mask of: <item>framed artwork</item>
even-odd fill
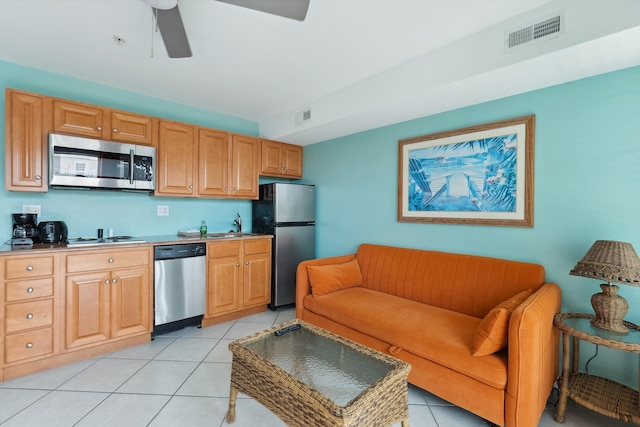
[[[506,120],[406,139],[399,141],[398,196],[398,222],[446,223],[528,227],[533,227],[533,209],[535,114]]]

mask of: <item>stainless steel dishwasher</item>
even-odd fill
[[[200,325],[206,306],[206,247],[204,243],[181,244],[154,246],[154,321],[153,336],[192,325]]]

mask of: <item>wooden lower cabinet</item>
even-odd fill
[[[25,253],[21,255],[0,255],[0,382],[64,364],[85,359],[150,341],[152,325],[152,247],[138,247],[119,250],[57,250],[47,253]]]
[[[271,261],[271,238],[258,238],[256,239],[240,239],[227,241],[211,242],[207,244],[207,304],[205,316],[203,320],[203,327],[267,310],[267,305],[270,301]]]
[[[104,342],[134,334],[149,334],[152,328],[151,315],[151,258],[150,249],[140,249],[113,251],[98,251],[74,255],[68,255],[66,260],[67,270],[65,292],[65,348],[71,349]]]
[[[4,368],[11,365],[30,363],[53,355],[60,351],[53,337],[59,330],[60,323],[57,321],[55,299],[55,273],[59,260],[59,256],[51,254],[34,256],[20,255],[0,258],[0,335],[0,343],[4,342],[0,358],[0,381],[4,376]]]

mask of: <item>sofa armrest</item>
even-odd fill
[[[553,317],[561,308],[561,291],[557,284],[546,283],[513,312],[509,323],[508,348],[508,374],[505,401],[505,427],[533,427],[537,426],[559,371],[559,332],[553,325]]]
[[[355,259],[356,255],[353,254],[308,260],[302,262],[298,265],[296,275],[296,317],[303,320],[302,315],[304,308],[304,298],[309,294],[311,294],[311,286],[308,275],[307,266],[317,266],[341,264]]]

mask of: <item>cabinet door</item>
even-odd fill
[[[243,273],[243,307],[249,307],[259,305],[267,305],[270,301],[270,288],[271,266],[270,258],[269,254],[255,254],[249,255],[245,254],[244,258]]]
[[[150,288],[151,286],[149,268],[138,268],[112,272],[111,277],[111,337],[114,338],[137,333],[145,333],[151,331],[151,321],[150,308],[152,303],[150,299]]]
[[[194,176],[194,170],[198,167],[195,161],[197,153],[195,143],[195,127],[175,122],[160,121],[157,154],[157,178],[155,195],[184,196],[191,197],[196,195]]]
[[[110,327],[109,323],[110,315],[110,275],[106,272],[97,272],[68,276],[66,280],[66,304],[65,308],[66,328],[66,348],[70,349],[85,345],[104,341],[110,338]]]
[[[111,111],[111,120],[110,133],[111,139],[115,141],[132,143],[144,145],[155,145],[154,134],[154,120],[152,117],[118,111]]]
[[[241,247],[239,241],[228,241],[226,242],[216,242],[207,244],[207,300],[206,317],[211,317],[221,314],[235,311],[240,308],[240,289],[239,285],[240,275],[240,253]]]
[[[54,132],[63,133],[94,138],[102,138],[104,134],[103,130],[109,128],[108,115],[105,114],[103,108],[97,106],[54,99],[53,102],[53,126]]]
[[[47,192],[47,160],[46,156],[47,132],[45,121],[46,109],[44,97],[27,93],[6,89],[5,94],[6,121],[5,156],[5,189],[19,191]]]
[[[238,255],[233,256],[214,258],[208,260],[207,273],[207,316],[214,316],[235,311],[240,308],[240,288],[239,284],[240,274],[240,260]]]
[[[209,129],[200,129],[198,139],[198,154],[199,164],[198,169],[199,173],[198,190],[199,195],[208,196],[226,196],[230,194],[229,189],[230,166],[231,160],[231,146],[228,133]]]
[[[293,178],[302,178],[303,149],[303,147],[295,145],[289,144],[282,144],[283,174],[288,177]]]
[[[259,141],[257,138],[241,135],[232,135],[232,195],[237,198],[250,199],[258,199],[259,169]]]
[[[276,176],[280,176],[282,173],[281,156],[282,158],[282,144],[275,141],[261,140],[261,175]]]

